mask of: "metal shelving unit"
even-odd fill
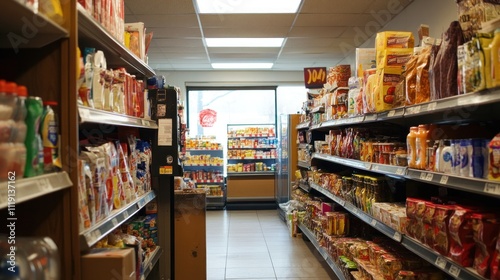
[[[11,189],[15,190],[15,204],[18,204],[27,201],[64,189],[69,188],[73,185],[67,173],[65,172],[60,172],[56,173],[52,173],[30,178],[19,179],[14,182],[4,182],[0,183],[0,189],[5,190],[5,194]],[[9,195],[1,195],[0,198],[0,209],[8,208],[9,203]]]
[[[158,129],[157,121],[152,120],[148,120],[144,119],[116,113],[96,109],[79,105],[78,108],[80,119],[80,123],[91,123],[106,124],[122,126],[126,126],[142,128],[151,129]]]
[[[325,249],[321,247],[317,241],[315,236],[308,228],[301,224],[298,225],[298,226],[302,232],[310,241],[326,262],[328,265],[340,280],[346,280],[343,273],[342,272],[335,262]]]
[[[90,228],[80,233],[80,239],[81,251],[86,251],[104,237],[126,221],[132,216],[136,214],[140,210],[148,203],[153,200],[156,196],[153,191],[149,191],[149,192],[145,194],[131,203],[119,209],[115,210],[106,218]]]

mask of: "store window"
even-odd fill
[[[307,89],[303,86],[279,86],[277,89],[277,115],[288,114],[295,114],[300,113],[302,108],[303,102],[307,100]]]
[[[269,87],[263,88],[259,87],[223,88],[201,88],[187,87],[187,107],[189,133],[190,137],[203,136],[216,136],[218,141],[223,143],[227,142],[227,124],[275,124],[276,118],[276,87]]]

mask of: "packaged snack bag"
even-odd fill
[[[492,259],[500,229],[500,222],[496,214],[490,213],[476,213],[471,216],[472,222],[473,237],[476,244],[476,249],[474,258],[473,267],[477,272],[480,275],[488,279],[490,275],[490,263]]]

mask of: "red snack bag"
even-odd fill
[[[492,260],[490,267],[490,279],[493,280],[500,280],[500,238],[497,237],[497,241],[495,250],[493,255]]]
[[[433,221],[434,233],[434,244],[433,248],[438,252],[443,255],[448,255],[449,251],[449,235],[448,226],[450,218],[454,211],[455,206],[449,205],[437,205],[436,208]]]
[[[453,214],[450,218],[449,223],[450,251],[449,256],[460,265],[464,267],[468,267],[472,266],[475,246],[472,230],[472,222],[471,217],[474,212],[473,209],[457,206]]]
[[[476,244],[476,248],[473,267],[482,277],[488,278],[490,273],[489,269],[500,229],[500,225],[497,215],[490,213],[476,213],[471,216],[472,221],[473,237]]]
[[[433,223],[434,215],[436,210],[436,206],[434,203],[430,202],[425,202],[425,208],[423,220],[423,228],[422,226],[423,231],[422,235],[424,239],[423,242],[432,248],[434,245],[435,236],[433,228]]]

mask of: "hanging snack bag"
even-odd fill
[[[378,85],[374,92],[375,100],[375,112],[381,112],[389,110],[393,108],[394,98],[395,91],[396,87],[400,81],[402,70],[401,68],[394,68],[387,67],[378,70]]]
[[[429,76],[430,58],[432,47],[430,46],[425,46],[422,50],[417,59],[417,64],[416,68],[417,72],[416,81],[416,87],[415,104],[417,104],[430,101],[430,89]]]
[[[407,63],[405,67],[406,75],[405,95],[406,97],[405,104],[408,105],[414,105],[416,101],[417,74],[417,70],[418,54],[420,53],[421,49],[422,48],[415,48],[414,54],[411,58]]]
[[[93,188],[95,203],[95,221],[97,222],[101,220],[109,214],[109,209],[107,204],[106,177],[106,167],[105,160],[104,156],[88,151],[82,151],[81,154],[82,159],[89,163],[90,169],[92,176]]]
[[[364,107],[364,113],[375,113],[376,111],[375,99],[376,91],[378,86],[377,81],[378,83],[378,76],[374,70],[375,69],[372,69],[365,71],[366,81],[366,83],[363,89],[363,96],[364,104],[363,109]]]

